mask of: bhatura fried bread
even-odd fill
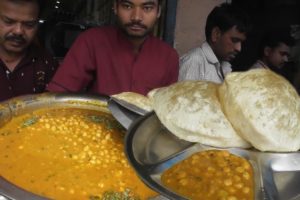
[[[256,148],[262,151],[287,152],[300,150],[300,100],[296,91],[290,83],[282,77],[269,70],[261,69],[257,69],[244,72],[235,72],[228,75],[219,90],[220,98],[226,115],[233,126],[241,136],[252,144]]]
[[[223,113],[217,96],[217,91],[218,85],[210,82],[198,81],[182,81],[163,88],[157,89],[149,95],[153,102],[153,108],[161,122],[174,134],[181,139],[193,142],[197,142],[208,145],[220,147],[241,147],[245,148],[250,146],[248,142],[241,138],[235,131],[232,126]]]
[[[112,97],[122,100],[139,107],[147,111],[151,111],[152,109],[152,104],[150,100],[145,96],[137,93],[131,92],[123,92],[118,94],[112,95]]]

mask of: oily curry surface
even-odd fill
[[[4,177],[11,182],[27,190],[46,197],[54,199],[78,199],[82,200],[111,199],[145,199],[157,195],[141,182],[127,161],[123,149],[123,143],[124,131],[110,114],[96,111],[77,109],[66,108],[62,109],[39,110],[32,113],[16,117],[0,129],[0,175]]]
[[[254,188],[253,171],[249,162],[245,159],[231,154],[227,151],[211,150],[197,153],[170,168],[162,174],[162,181],[165,186],[170,188],[175,192],[188,198],[188,199],[199,200],[254,200]]]

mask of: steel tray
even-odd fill
[[[67,107],[89,109],[109,112],[114,111],[111,108],[116,109],[117,120],[124,115],[127,120],[128,117],[128,127],[131,122],[142,115],[134,109],[130,107],[126,109],[123,104],[119,106],[120,103],[110,106],[110,110],[106,107],[109,102],[114,103],[113,101],[110,101],[110,97],[103,95],[80,94],[72,93],[45,93],[43,94],[31,95],[27,95],[18,97],[8,100],[4,102],[0,102],[0,127],[6,123],[10,120],[15,116],[25,113],[31,112],[34,110],[41,108],[50,108]],[[47,200],[47,198],[34,194],[19,187],[11,183],[6,180],[0,175],[0,200]],[[150,200],[163,200],[167,198],[160,196],[155,197]],[[118,114],[122,111],[121,115]]]
[[[150,187],[166,197],[173,200],[186,199],[163,186],[160,179],[163,172],[175,164],[186,158],[193,153],[210,149],[216,149],[216,148],[188,142],[181,140],[168,131],[161,123],[154,112],[151,112],[134,122],[129,129],[126,137],[125,146],[128,160],[134,168],[142,180]],[[251,164],[254,170],[255,192],[255,200],[293,200],[300,199],[300,156],[299,152],[287,153],[268,153],[262,152],[252,149],[228,148],[227,150],[233,154],[246,158]]]

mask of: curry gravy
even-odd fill
[[[114,192],[130,197],[130,199],[146,199],[157,194],[145,186],[139,179],[129,164],[123,151],[124,146],[123,143],[124,131],[109,113],[79,109],[64,108],[64,109],[39,110],[32,113],[16,117],[0,129],[0,175],[15,184],[29,191],[49,198],[56,199],[69,200],[73,199],[84,200],[104,199],[104,194],[110,195]]]
[[[165,186],[171,189],[175,192],[190,199],[197,200],[254,200],[254,185],[253,170],[249,162],[243,158],[231,154],[227,151],[213,150],[198,152],[185,160],[175,165],[162,174],[162,181]]]

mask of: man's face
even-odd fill
[[[129,37],[134,38],[143,38],[149,34],[152,30],[156,22],[160,15],[160,7],[158,4],[158,0],[119,0],[115,2],[114,9],[116,15],[117,15],[119,23],[121,27]]]
[[[211,45],[214,52],[219,60],[220,61],[232,61],[241,50],[242,46],[242,42],[246,40],[246,34],[241,32],[237,30],[235,26],[234,27],[223,33],[216,27],[212,34],[212,43]]]
[[[0,50],[9,53],[16,53],[14,54],[22,53],[30,44],[34,38],[36,34],[38,25],[38,16],[39,8],[35,3],[29,2],[14,3],[6,0],[1,0],[0,3]]]
[[[264,62],[268,65],[266,66],[275,67],[279,69],[283,67],[286,62],[288,62],[288,58],[290,54],[290,47],[287,45],[283,43],[281,43],[276,47],[274,48],[266,47],[264,53]]]

